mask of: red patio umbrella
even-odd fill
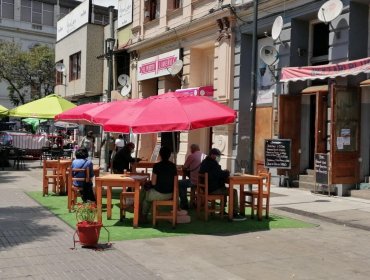
[[[131,129],[135,133],[148,133],[167,132],[184,131],[232,123],[236,120],[236,112],[232,109],[226,106],[212,100],[207,97],[197,96],[181,93],[170,92],[165,94],[151,97],[137,101],[125,110],[119,113],[106,122],[103,126],[105,131],[110,132],[116,132],[129,133]]]
[[[80,105],[68,110],[63,112],[59,114],[54,117],[54,120],[59,121],[65,121],[82,124],[92,124],[84,118],[83,115],[85,112],[91,109],[98,107],[104,103],[98,102],[96,103],[89,103]]]
[[[88,121],[95,124],[102,125],[110,119],[126,110],[131,106],[141,100],[139,99],[132,99],[128,100],[124,100],[116,101],[108,103],[104,103],[83,113],[83,118]]]

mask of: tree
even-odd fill
[[[14,105],[25,104],[28,99],[35,100],[43,97],[53,92],[55,80],[54,71],[54,51],[47,46],[43,45],[39,45],[34,47],[28,51],[23,51],[20,45],[12,42],[0,42],[0,81],[6,81],[8,85],[9,98]]]

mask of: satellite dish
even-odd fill
[[[123,86],[127,86],[125,85],[129,84],[131,85],[131,81],[129,76],[125,74],[121,74],[118,78],[118,83]]]
[[[168,68],[167,69],[172,76],[175,76],[182,70],[183,66],[183,62],[182,60],[178,60],[176,61]]]
[[[343,7],[343,3],[339,0],[330,0],[326,2],[320,7],[320,8],[318,12],[318,18],[321,22],[328,23],[329,23],[335,19],[342,13]]]
[[[263,46],[260,51],[260,57],[264,63],[270,66],[277,63],[278,61],[279,54],[275,47],[267,45],[268,46]]]
[[[283,20],[282,16],[277,16],[275,20],[272,27],[271,36],[274,41],[275,41],[279,38],[283,28]]]
[[[57,62],[55,65],[55,67],[56,71],[61,72],[65,72],[65,65],[61,62]]]
[[[122,87],[120,94],[124,97],[128,96],[130,94],[131,90],[131,83],[128,84]]]

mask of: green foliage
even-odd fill
[[[33,100],[41,98],[53,92],[54,86],[54,51],[47,46],[43,45],[36,46],[28,51],[23,51],[18,43],[10,42],[0,42],[0,81],[6,81],[8,84],[9,97],[12,103],[17,106],[23,104],[25,104],[28,99]]]
[[[97,213],[97,208],[95,203],[91,203],[87,202],[88,203],[79,203],[77,204],[76,215],[77,222],[85,222],[92,223],[96,221]]]

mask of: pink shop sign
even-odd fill
[[[204,96],[213,97],[213,95],[214,89],[212,85],[208,86],[204,86],[191,88],[184,89],[180,89],[176,90],[176,92],[185,94]]]
[[[157,77],[168,75],[170,74],[168,68],[176,61],[180,58],[180,50],[176,48],[176,50],[165,53],[139,61],[138,63],[137,80],[140,81]]]

